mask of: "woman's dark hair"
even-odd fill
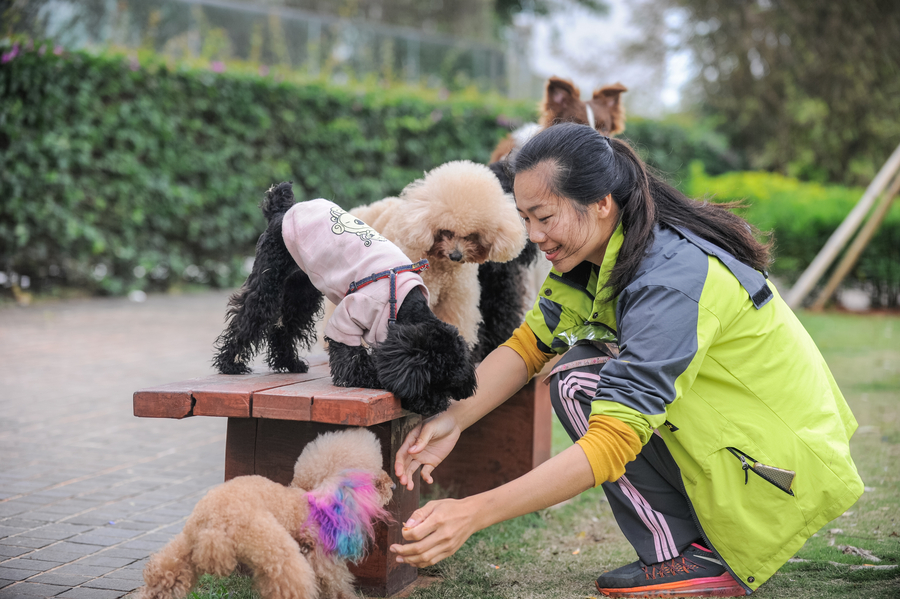
[[[689,198],[651,172],[627,142],[602,136],[589,126],[566,123],[549,127],[528,141],[515,157],[512,169],[516,174],[527,171],[548,160],[556,166],[554,179],[548,182],[548,189],[556,195],[567,198],[582,206],[589,206],[610,193],[619,210],[619,219],[626,233],[616,264],[606,285],[616,297],[633,280],[640,264],[653,241],[653,228],[655,224],[683,227],[724,249],[741,261],[759,270],[765,270],[770,262],[770,243],[762,243],[756,239],[758,231],[730,210],[743,206],[738,202],[717,204]]]

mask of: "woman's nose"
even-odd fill
[[[535,243],[540,243],[546,239],[545,233],[536,227],[528,227],[528,234],[529,240]]]

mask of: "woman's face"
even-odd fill
[[[574,202],[565,197],[553,194],[548,188],[556,167],[552,162],[542,162],[531,170],[515,174],[514,193],[518,212],[524,221],[530,240],[536,244],[557,271],[567,272],[582,262],[587,261],[599,266],[602,262],[606,247],[617,221],[618,211],[610,195],[580,211],[573,206]]]

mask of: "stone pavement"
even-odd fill
[[[27,307],[0,305],[0,599],[18,597],[121,598],[142,584],[141,572],[147,557],[177,533],[196,502],[211,487],[223,481],[225,419],[200,417],[181,420],[135,418],[132,413],[132,393],[139,388],[211,374],[212,343],[223,327],[227,292],[207,292],[176,296],[151,296],[140,304],[123,299],[91,299],[36,303]]]

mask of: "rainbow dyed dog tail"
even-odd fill
[[[320,543],[328,553],[355,563],[364,557],[368,540],[374,536],[374,522],[388,519],[388,512],[381,507],[378,494],[374,484],[375,477],[368,472],[357,470],[345,470],[338,474],[333,483],[327,483],[322,487],[307,493],[310,510],[309,521],[317,526]]]

